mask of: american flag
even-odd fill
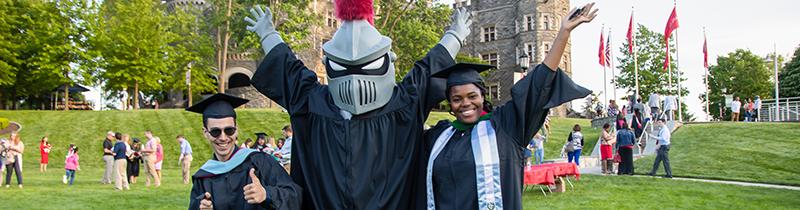
[[[613,58],[611,40],[611,33],[609,29],[609,33],[607,37],[607,42],[605,48],[605,65],[609,67],[611,67],[611,62]]]

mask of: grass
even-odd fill
[[[613,176],[603,176],[583,175],[579,181],[575,182],[575,190],[571,190],[565,193],[555,193],[544,197],[537,186],[523,193],[523,209],[796,209],[800,202],[800,191],[719,184],[645,177]]]
[[[674,176],[691,177],[791,185],[800,186],[800,153],[798,149],[800,142],[800,124],[794,123],[716,123],[714,124],[690,124],[683,127],[673,134],[670,155],[671,164]],[[635,161],[636,172],[641,173],[646,173],[650,171],[655,157],[651,156]],[[659,170],[659,174],[663,174],[663,165]]]
[[[188,204],[188,196],[191,186],[181,184],[177,160],[178,147],[173,137],[178,134],[184,134],[189,138],[195,152],[192,170],[196,170],[210,155],[210,148],[200,135],[201,122],[200,115],[179,110],[142,110],[138,111],[76,111],[64,112],[42,111],[0,111],[0,118],[7,118],[21,123],[24,127],[21,136],[27,147],[24,158],[24,189],[10,188],[0,188],[3,209],[184,209]],[[524,192],[523,199],[525,209],[545,208],[564,209],[657,209],[661,208],[702,209],[761,209],[765,208],[790,209],[800,205],[798,191],[782,190],[671,180],[635,177],[610,177],[585,175],[577,182],[575,191],[543,197],[537,189]],[[797,157],[793,159],[793,145],[798,145],[796,124],[765,124],[750,130],[739,129],[752,124],[725,124],[717,130],[702,131],[708,129],[699,126],[710,126],[714,129],[716,125],[690,125],[681,129],[674,137],[673,161],[676,173],[689,174],[688,171],[698,171],[700,165],[717,167],[713,164],[700,161],[707,159],[718,161],[741,162],[742,154],[721,148],[736,147],[750,155],[748,164],[734,165],[734,170],[721,170],[715,167],[716,173],[731,177],[738,171],[781,168],[777,170],[758,172],[763,176],[772,175],[771,180],[787,180],[797,183],[798,177]],[[129,133],[141,138],[145,129],[152,129],[157,136],[161,136],[165,146],[164,181],[160,188],[145,188],[143,176],[129,191],[114,191],[111,185],[100,185],[99,180],[102,175],[101,142],[106,131],[111,130]],[[279,135],[280,128],[288,123],[288,116],[278,110],[238,109],[241,138],[252,137],[254,132],[264,131],[271,135]],[[589,120],[552,118],[552,134],[546,145],[546,157],[555,158],[572,126],[579,123],[583,128],[587,148],[594,148],[599,130],[591,129]],[[81,159],[82,171],[77,172],[75,185],[70,187],[62,184],[64,150],[69,143],[76,143],[82,148]],[[46,174],[38,173],[38,139],[43,135],[48,135],[55,148],[51,154],[50,171]],[[432,113],[426,124],[432,125],[441,119],[453,119],[448,113]],[[687,162],[675,151],[688,150],[686,155],[709,156],[714,158],[699,157]],[[718,149],[720,154],[705,154],[703,149]],[[636,164],[648,168],[652,161],[646,159]],[[770,133],[770,138],[754,140],[764,135],[752,132]],[[704,169],[703,174],[714,174],[714,169]],[[733,139],[734,145],[723,144],[727,139]],[[679,142],[693,142],[689,146]],[[716,134],[723,140],[714,140]],[[774,160],[783,161],[774,164]]]

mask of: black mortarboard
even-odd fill
[[[188,111],[202,114],[204,119],[211,118],[220,118],[231,117],[236,118],[236,114],[234,108],[238,107],[248,102],[249,100],[221,93],[218,93],[213,95],[186,109]]]
[[[257,132],[259,133],[255,133],[255,134],[257,138],[257,139],[262,138],[266,138],[266,135],[268,134],[261,132]]]
[[[464,63],[457,63],[433,75],[435,77],[442,78],[446,78],[447,81],[446,84],[448,88],[453,86],[466,84],[477,83],[482,84],[483,80],[479,73],[487,70],[495,68],[495,66],[482,64]]]

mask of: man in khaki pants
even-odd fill
[[[130,190],[129,184],[127,180],[127,156],[126,154],[128,149],[122,139],[123,137],[121,133],[116,133],[115,137],[118,139],[113,147],[112,152],[114,159],[114,167],[113,174],[115,186],[116,190],[121,190],[125,189]]]
[[[192,149],[190,144],[183,135],[178,135],[176,138],[180,147],[181,154],[179,159],[179,163],[181,167],[182,171],[183,184],[190,184],[190,172],[192,157]]]
[[[153,136],[151,130],[146,130],[145,135],[148,140],[143,149],[140,150],[140,153],[142,153],[144,162],[145,162],[144,166],[144,170],[146,175],[146,180],[145,185],[149,187],[150,185],[151,178],[153,179],[156,187],[160,187],[160,177],[158,176],[154,166],[156,161],[157,161],[155,153],[156,151],[156,140]]]

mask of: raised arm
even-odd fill
[[[250,83],[260,92],[277,103],[284,108],[291,114],[293,114],[304,111],[303,104],[307,104],[307,97],[310,90],[321,87],[314,72],[308,69],[295,55],[291,50],[284,42],[276,30],[272,20],[272,13],[268,7],[256,6],[250,10],[253,17],[245,17],[245,21],[249,23],[247,29],[258,34],[261,40],[261,44],[265,54],[265,57],[259,66]]]
[[[542,64],[536,66],[522,79],[511,88],[511,100],[497,108],[492,117],[495,123],[504,128],[517,144],[521,146],[526,145],[526,140],[531,138],[541,127],[547,116],[549,109],[574,99],[581,98],[591,93],[591,91],[575,84],[567,74],[557,68],[569,38],[569,33],[576,27],[582,23],[591,21],[596,15],[597,10],[589,12],[593,8],[593,3],[585,6],[581,13],[577,14],[572,20],[568,18],[576,11],[574,10],[564,17],[560,31],[549,53]]]

